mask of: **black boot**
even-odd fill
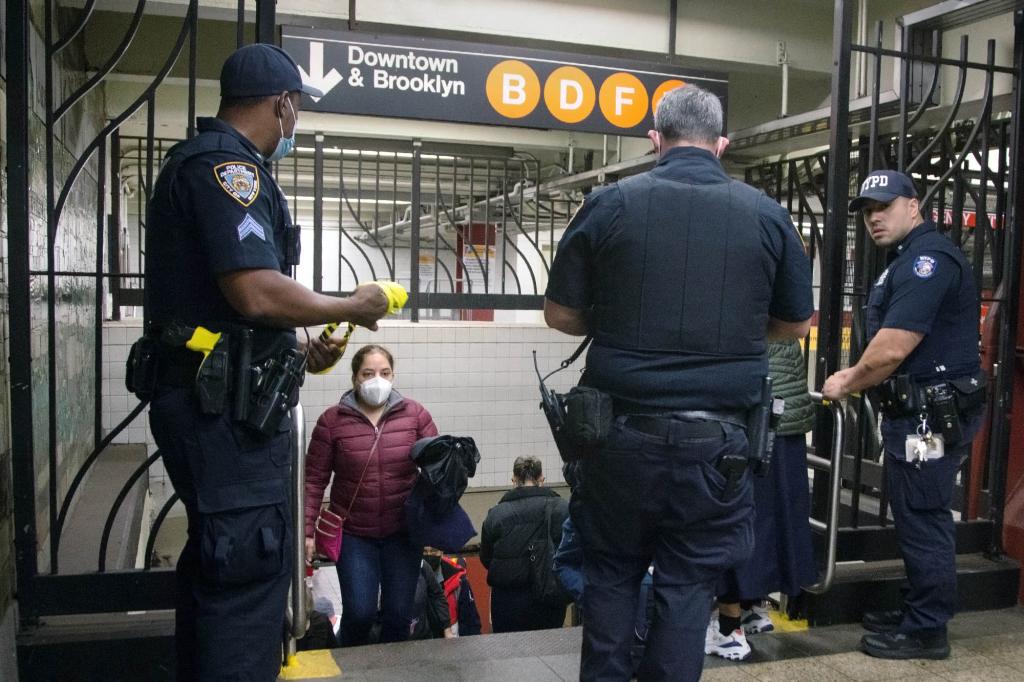
[[[868,654],[875,657],[887,659],[933,659],[940,660],[948,658],[950,654],[950,649],[947,637],[945,632],[933,633],[919,631],[910,633],[891,632],[867,635],[862,638],[861,647]]]
[[[862,624],[865,629],[872,632],[881,633],[890,632],[896,629],[901,623],[903,616],[902,610],[888,610],[886,611],[880,611],[864,612],[862,619]]]

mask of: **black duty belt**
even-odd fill
[[[621,417],[622,423],[629,428],[633,429],[654,437],[662,439],[669,443],[673,443],[685,440],[716,438],[723,435],[722,420],[711,420],[700,417],[690,417],[688,413],[675,413],[674,417],[635,415]],[[689,422],[685,419],[697,419]]]

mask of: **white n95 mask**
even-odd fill
[[[384,404],[387,400],[392,390],[392,383],[379,375],[360,384],[358,388],[359,395],[366,403],[375,407]]]

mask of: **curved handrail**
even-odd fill
[[[837,545],[842,471],[841,471],[844,436],[845,417],[841,405],[834,401],[825,400],[819,392],[810,392],[811,399],[828,408],[833,417],[832,447],[830,460],[808,454],[808,462],[830,472],[830,494],[827,520],[825,526],[827,548],[826,552],[825,571],[820,581],[802,589],[814,594],[822,594],[828,591],[834,581],[837,555]],[[821,524],[812,518],[812,526],[821,528]]]

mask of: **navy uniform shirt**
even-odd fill
[[[938,232],[933,222],[926,221],[915,228],[889,252],[890,263],[876,281],[869,295],[866,314],[869,339],[881,328],[899,329],[923,334],[922,340],[897,369],[895,374],[909,374],[916,383],[923,384],[973,375],[980,370],[978,341],[980,316],[979,301],[971,267],[961,251],[946,237]],[[882,433],[886,449],[899,455],[903,455],[905,436],[915,432],[920,420],[916,417],[887,418],[883,422]],[[978,418],[971,418],[964,426],[965,441],[974,436],[980,423]]]
[[[916,381],[925,382],[934,379],[955,378],[976,373],[979,368],[979,302],[972,271],[961,251],[936,229],[934,223],[927,221],[914,228],[890,253],[890,263],[876,281],[870,293],[867,308],[867,331],[870,338],[881,328],[899,329],[924,334],[922,340],[896,370],[896,374],[909,373]]]
[[[596,337],[587,357],[586,382],[612,394],[619,412],[665,412],[702,409],[726,410],[745,409],[757,402],[761,379],[768,371],[763,348],[767,315],[788,322],[806,321],[813,313],[810,267],[799,235],[786,212],[778,203],[761,194],[756,199],[756,224],[740,228],[759,231],[760,262],[773,272],[770,292],[762,292],[768,311],[760,310],[761,318],[741,321],[751,340],[747,347],[759,347],[761,352],[706,354],[687,352],[683,347],[648,350],[603,343]],[[550,272],[546,297],[559,305],[588,312],[601,297],[598,289],[609,273],[641,268],[634,255],[619,252],[614,245],[616,231],[622,229],[624,204],[618,184],[594,190],[586,199],[566,229]],[[655,177],[695,186],[720,185],[732,182],[712,153],[694,146],[669,149],[650,173]],[[684,292],[664,291],[663,301],[657,304],[666,315],[676,315],[684,297],[697,306],[728,307],[730,291],[718,291],[718,282],[706,282]],[[671,253],[646,253],[643,257],[669,263],[668,268],[647,270],[671,283],[680,279],[664,269],[701,270],[701,253],[687,253],[686,244],[669,238]],[[658,215],[670,222],[690,219],[681,206],[658,206]],[[719,236],[713,230],[695,239],[714,240]],[[714,335],[718,329],[703,328],[699,332]]]
[[[291,219],[283,193],[263,165],[263,157],[249,140],[223,121],[214,118],[198,118],[198,136],[172,148],[159,175],[147,210],[146,311],[150,321],[159,325],[175,321],[219,331],[224,322],[240,322],[241,316],[231,307],[217,284],[217,277],[240,269],[271,269],[287,274],[286,255]],[[254,354],[283,342],[294,344],[294,331],[252,325],[256,330]]]

